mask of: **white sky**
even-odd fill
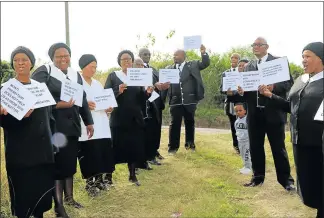
[[[201,35],[203,43],[207,48],[220,53],[228,51],[231,47],[250,44],[259,36],[264,36],[270,45],[269,52],[278,56],[288,56],[288,60],[297,64],[301,64],[301,51],[306,44],[313,41],[323,41],[323,3],[319,2],[212,2],[205,3],[191,2],[172,3],[168,2],[90,2],[69,2],[70,14],[70,36],[72,55],[72,67],[79,70],[78,61],[82,54],[91,53],[97,57],[99,70],[106,70],[111,67],[118,66],[116,59],[120,50],[125,49],[135,50],[135,45],[142,43],[135,37],[139,34],[144,38],[150,31],[156,38],[156,43],[153,50],[172,53],[177,48],[183,47],[183,36]],[[1,2],[1,59],[9,61],[11,52],[19,45],[27,46],[34,52],[35,56],[43,61],[49,61],[48,48],[55,42],[65,42],[65,18],[63,2]],[[171,39],[165,40],[166,36],[172,28],[177,32]]]

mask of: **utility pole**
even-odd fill
[[[65,5],[65,22],[66,38],[66,43],[70,48],[70,39],[69,24],[69,10],[68,3],[66,0]]]
[[[69,23],[69,12],[68,1],[65,1],[65,29],[66,39],[66,43],[70,48],[70,38]],[[71,62],[70,60],[69,66],[71,66]]]

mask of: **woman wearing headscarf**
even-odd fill
[[[24,218],[32,216],[39,218],[43,217],[43,213],[51,209],[52,205],[52,191],[54,188],[54,160],[53,149],[51,141],[52,132],[51,127],[55,127],[55,121],[52,119],[50,107],[44,107],[29,111],[22,120],[18,120],[7,112],[3,107],[1,107],[0,118],[0,125],[4,128],[5,144],[5,152],[6,168],[10,195],[12,215],[20,218]],[[30,72],[35,63],[35,58],[32,52],[27,47],[19,46],[11,53],[11,65],[16,73],[15,79],[24,85],[39,83],[30,79]]]
[[[110,128],[109,125],[108,113],[112,112],[113,108],[108,108],[105,110],[96,111],[96,105],[94,101],[95,96],[102,94],[104,89],[101,83],[93,78],[97,68],[97,61],[94,55],[90,54],[83,54],[79,60],[79,65],[82,71],[83,88],[87,95],[87,99],[94,123],[94,129],[96,129],[92,138],[88,139],[86,128],[84,124],[82,124],[82,134],[79,140],[79,159],[80,167],[83,178],[87,179],[85,188],[90,196],[96,196],[98,192],[97,189],[101,190],[105,190],[108,186],[112,184],[112,174],[115,169],[114,162]],[[105,180],[102,178],[105,172]]]
[[[72,99],[68,102],[60,100],[62,82],[67,79],[82,85],[82,79],[80,74],[76,71],[69,67],[71,51],[67,45],[63,43],[56,43],[51,46],[48,52],[49,56],[53,62],[53,64],[45,65],[41,66],[32,74],[32,78],[40,82],[46,83],[53,97],[57,103],[52,112],[56,122],[56,127],[57,131],[64,134],[67,139],[67,144],[59,149],[55,156],[55,165],[56,175],[54,199],[55,201],[55,209],[56,215],[65,217],[67,215],[63,206],[63,190],[65,204],[70,205],[76,208],[80,208],[83,206],[73,199],[73,176],[76,172],[78,148],[78,140],[81,135],[81,122],[80,115],[86,127],[88,137],[91,138],[94,133],[92,116],[88,105],[85,92],[84,91],[82,107],[75,106]]]
[[[141,110],[142,106],[150,96],[153,90],[152,86],[147,88],[135,86],[127,87],[126,81],[127,77],[127,68],[132,68],[134,57],[133,53],[128,50],[122,50],[117,57],[117,61],[121,68],[121,71],[117,71],[110,73],[106,81],[105,89],[112,88],[114,92],[118,105],[118,106],[111,114],[110,124],[112,135],[113,144],[115,156],[115,163],[128,163],[129,175],[129,180],[138,186],[140,185],[135,174],[135,169],[136,163],[140,163],[145,161],[145,152],[144,147],[145,143],[144,138],[144,127],[145,125],[143,115]]]
[[[305,205],[317,209],[317,217],[323,217],[323,188],[324,184],[323,175],[323,152],[322,148],[323,138],[323,118],[318,121],[315,117],[323,100],[323,90],[324,82],[323,78],[324,60],[324,44],[321,42],[314,42],[309,44],[304,48],[302,53],[304,69],[304,74],[298,77],[291,89],[289,94],[288,101],[270,92],[268,88],[264,85],[260,87],[260,92],[264,95],[270,98],[269,105],[274,107],[281,108],[285,111],[291,113],[290,120],[291,137],[292,141],[297,174],[298,188],[299,195]]]

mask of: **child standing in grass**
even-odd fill
[[[238,142],[240,153],[243,160],[243,163],[244,167],[239,171],[243,174],[250,174],[252,170],[251,171],[252,166],[250,152],[250,147],[248,131],[248,126],[246,120],[246,111],[245,107],[243,103],[237,103],[234,108],[237,116],[237,121],[236,119],[234,127],[235,125],[236,134]]]

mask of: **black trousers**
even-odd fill
[[[235,125],[234,126],[236,119],[237,119],[235,115],[229,114],[227,114],[228,118],[229,118],[231,130],[233,143],[233,147],[237,150],[239,150],[237,138],[236,134]]]
[[[180,140],[181,128],[182,118],[184,118],[185,128],[185,143],[188,144],[194,144],[195,126],[195,122],[194,118],[196,109],[196,104],[191,104],[193,105],[182,105],[170,106],[171,122],[170,126],[169,127],[169,151],[177,151],[179,148],[180,144]]]
[[[266,122],[264,111],[260,111],[255,114],[251,114],[248,118],[248,127],[250,143],[250,149],[252,165],[253,170],[254,174],[252,180],[263,182],[265,177],[265,152],[264,148],[265,134],[267,134],[271,149],[275,165],[277,177],[277,181],[284,187],[290,184],[294,184],[294,181],[290,174],[290,166],[287,153],[285,146],[285,127],[284,123],[277,123],[275,124]]]
[[[161,122],[160,124],[154,115],[152,118],[149,118],[145,119],[145,146],[146,160],[151,160],[155,158],[157,151],[158,150],[160,145],[161,131]]]

